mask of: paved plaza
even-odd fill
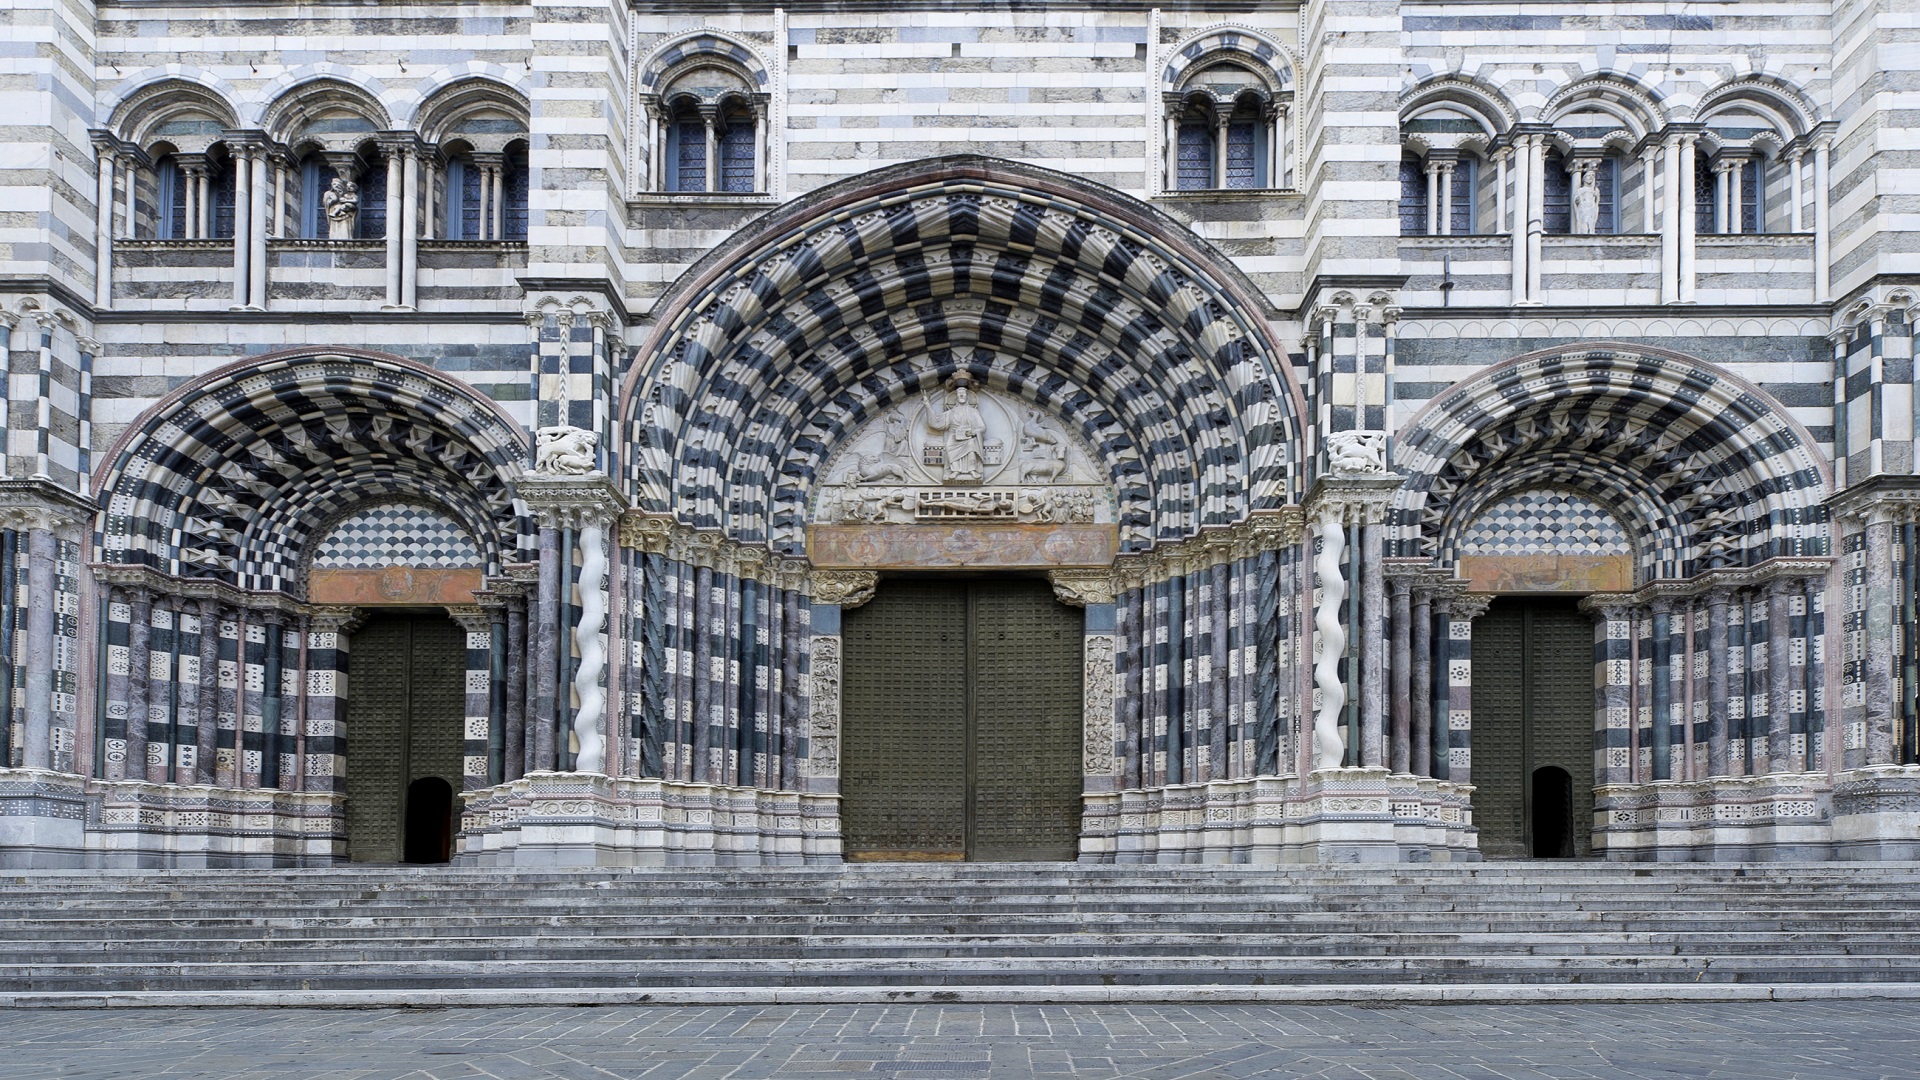
[[[1747,1079],[1920,1077],[1920,1039],[1910,1002],[1837,1001],[1824,1003],[1378,1006],[1082,1006],[994,1005],[506,1008],[406,1010],[167,1010],[17,1011],[5,1017],[0,1080],[151,1078],[207,1080],[609,1080],[629,1078],[1075,1078],[1325,1077],[1330,1078],[1596,1078],[1725,1077]]]

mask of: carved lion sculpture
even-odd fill
[[[1388,471],[1385,459],[1385,433],[1346,431],[1329,434],[1327,442],[1329,468],[1335,473],[1384,473]]]
[[[574,476],[590,474],[595,468],[594,448],[598,439],[595,433],[566,425],[540,428],[536,433],[538,443],[535,466],[535,473],[549,475]]]

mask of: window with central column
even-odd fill
[[[644,189],[676,194],[751,195],[768,190],[769,134],[769,96],[761,90],[766,77],[748,50],[720,40],[703,38],[666,49],[656,63],[644,67],[642,79],[659,89],[639,97],[645,119],[641,143],[646,156],[639,170]]]

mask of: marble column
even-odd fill
[[[249,304],[250,268],[253,195],[253,175],[252,162],[257,148],[246,144],[233,145],[234,193],[234,232],[232,237],[234,278],[234,307],[244,307]]]
[[[1652,711],[1651,737],[1652,741],[1651,779],[1657,781],[1672,779],[1672,632],[1673,622],[1671,601],[1657,598],[1651,605],[1651,625],[1652,669],[1650,691]]]
[[[533,641],[533,731],[529,733],[530,759],[527,763],[527,772],[550,771],[556,768],[556,727],[558,716],[558,673],[559,665],[562,571],[560,529],[543,522],[538,531],[538,556],[539,574],[531,633]]]
[[[216,777],[219,685],[218,674],[218,649],[223,615],[217,605],[204,600],[200,605],[200,629],[198,645],[198,678],[195,763],[193,783],[213,784]]]
[[[1632,782],[1634,761],[1632,744],[1633,694],[1632,646],[1633,610],[1630,594],[1597,594],[1584,599],[1580,605],[1595,619],[1595,680],[1596,782],[1600,784],[1621,784]]]
[[[1433,612],[1431,591],[1423,586],[1412,590],[1411,608],[1409,684],[1410,688],[1409,749],[1411,771],[1418,776],[1432,776],[1433,718],[1435,710],[1432,637]]]
[[[152,754],[149,747],[150,649],[152,601],[150,593],[142,587],[128,589],[129,617],[126,775],[128,779],[148,780]]]
[[[524,589],[509,597],[506,607],[506,635],[510,650],[519,654],[507,668],[506,679],[504,771],[503,780],[518,780],[526,770],[525,748],[528,657],[524,649],[527,622]]]
[[[53,695],[54,689],[55,585],[56,537],[42,522],[28,530],[27,641],[23,658],[25,667],[22,754],[23,765],[30,768],[50,769],[54,767]]]
[[[1831,299],[1830,277],[1831,273],[1831,237],[1829,195],[1829,169],[1830,147],[1826,139],[1815,142],[1814,165],[1814,288],[1813,297],[1816,302],[1824,302]]]
[[[111,305],[113,253],[112,255],[116,156],[111,143],[102,138],[95,138],[96,157],[95,250],[95,277],[94,302],[96,307],[105,308]],[[130,186],[134,181],[130,174],[128,180]]]
[[[1713,588],[1706,593],[1706,606],[1708,621],[1706,647],[1708,663],[1708,775],[1717,777],[1730,775],[1729,746],[1729,606],[1732,596],[1726,588]]]
[[[1361,582],[1362,603],[1360,675],[1361,763],[1363,767],[1377,767],[1386,764],[1384,751],[1385,654],[1386,601],[1382,557],[1384,529],[1380,521],[1370,521],[1361,528]]]
[[[402,170],[402,149],[398,146],[384,147],[386,159],[385,274],[385,305],[389,308],[401,308],[404,268],[403,235],[405,185]]]
[[[1451,670],[1449,674],[1449,715],[1447,747],[1449,770],[1447,778],[1458,784],[1470,784],[1472,780],[1472,622],[1487,611],[1492,598],[1490,594],[1469,594],[1454,597],[1451,604]]]
[[[1897,597],[1892,556],[1894,524],[1884,511],[1869,511],[1865,532],[1866,603],[1864,635],[1865,656],[1866,740],[1864,760],[1856,760],[1856,754],[1849,753],[1847,766],[1889,764],[1895,762],[1894,749],[1895,715],[1893,697],[1893,615]]]
[[[608,677],[606,622],[608,606],[609,529],[626,505],[604,472],[548,469],[521,479],[519,493],[539,523],[538,621],[535,672],[538,719],[528,771],[557,768],[555,753],[571,739],[577,751],[569,757],[574,772],[599,773],[607,771],[606,690]],[[564,638],[564,605],[577,601],[579,617]],[[569,731],[558,731],[562,695],[570,695]],[[560,684],[562,659],[571,660],[569,685]],[[575,540],[571,550],[561,541],[564,535]]]
[[[1791,706],[1792,686],[1790,653],[1791,641],[1790,629],[1792,596],[1798,587],[1791,579],[1778,578],[1768,584],[1765,591],[1768,625],[1767,651],[1768,655],[1767,685],[1768,689],[1768,771],[1779,773],[1792,771],[1791,734]]]
[[[1388,767],[1394,774],[1412,773],[1412,698],[1414,691],[1412,672],[1413,663],[1410,582],[1405,576],[1395,576],[1390,583],[1392,598],[1392,656],[1390,665],[1392,684],[1392,727],[1388,745]]]

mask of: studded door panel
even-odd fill
[[[842,784],[843,844],[849,858],[962,859],[966,851],[967,590],[963,584],[889,580],[870,603],[846,613],[843,628],[845,654]]]
[[[972,605],[973,713],[972,860],[1071,860],[1077,854],[1081,789],[1080,758],[1082,699],[1081,659],[1083,630],[1078,612],[1060,603],[1045,580],[1015,580],[975,584]]]
[[[1485,858],[1520,857],[1527,854],[1524,809],[1524,709],[1523,604],[1504,599],[1493,602],[1486,614],[1474,621],[1472,633],[1473,692],[1472,739],[1474,793],[1472,797],[1474,821],[1479,830],[1479,847]]]
[[[401,856],[401,806],[404,796],[408,718],[407,698],[410,618],[403,616],[375,616],[353,633],[349,655],[350,673],[347,712],[347,767],[345,807],[349,859],[358,862],[397,862]]]

